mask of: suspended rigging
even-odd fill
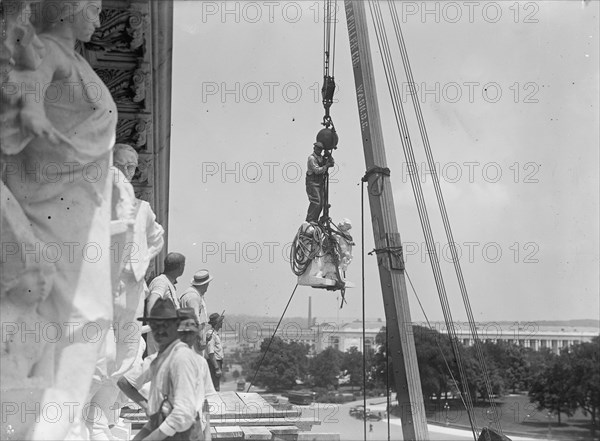
[[[335,86],[335,46],[337,19],[337,0],[324,0],[323,53],[323,85],[321,90],[323,107],[325,112],[321,123],[324,127],[317,133],[314,152],[309,159],[309,169],[313,167],[317,172],[309,177],[311,170],[307,171],[307,192],[311,203],[306,220],[299,228],[293,241],[290,253],[291,270],[298,278],[298,284],[335,291],[340,289],[342,299],[340,307],[345,303],[345,289],[353,285],[345,279],[345,271],[352,258],[351,249],[353,244],[351,236],[348,231],[351,227],[350,221],[346,219],[336,225],[330,217],[329,188],[329,167],[334,166],[333,151],[337,149],[339,138],[337,134],[330,110],[334,102]]]
[[[403,107],[391,52],[385,29],[384,20],[378,1],[369,0],[369,4],[389,90],[391,97],[396,121],[400,134],[406,161],[410,169],[410,177],[419,215],[442,308],[451,345],[460,377],[461,395],[469,417],[474,439],[477,440],[477,423],[468,385],[468,381],[460,352],[461,350],[455,330],[437,253],[420,179],[416,176],[417,168],[405,113]],[[429,166],[432,171],[434,187],[446,234],[453,258],[454,265],[472,334],[474,338],[477,358],[482,371],[494,422],[497,430],[502,433],[500,423],[492,393],[492,387],[473,316],[458,256],[455,247],[452,233],[439,182],[423,117],[418,99],[414,94],[412,99]],[[391,16],[408,84],[415,84],[397,13],[395,2],[388,2]],[[493,431],[485,427],[478,439],[488,439]]]

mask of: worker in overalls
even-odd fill
[[[318,222],[321,213],[324,207],[325,201],[325,197],[324,193],[325,187],[325,177],[329,168],[334,166],[334,160],[332,156],[325,157],[322,153],[324,149],[324,145],[320,142],[315,142],[312,154],[308,157],[306,179],[306,190],[309,201],[309,205],[306,220],[308,222]]]

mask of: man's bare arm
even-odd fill
[[[136,403],[148,414],[148,403],[145,397],[139,393],[139,391],[123,376],[117,381],[117,385],[122,392],[129,398]]]

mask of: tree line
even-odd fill
[[[592,342],[576,344],[555,354],[546,347],[538,351],[505,341],[483,342],[481,346],[494,398],[510,393],[527,392],[532,403],[536,404],[539,410],[547,410],[557,415],[559,424],[561,413],[571,417],[577,409],[590,416],[594,427],[597,423],[600,406],[600,337],[595,337]],[[268,352],[264,357],[270,339],[263,340],[259,353],[237,354],[247,381],[251,381],[256,373],[254,384],[264,387],[271,391],[281,391],[301,387],[335,390],[342,384],[360,388],[366,383],[367,391],[395,389],[392,360],[387,358],[385,326],[376,337],[376,350],[367,349],[365,360],[366,378],[363,379],[363,354],[356,346],[345,352],[330,347],[315,355],[308,345],[294,342],[286,342],[275,336]],[[423,395],[427,400],[445,400],[455,397],[462,388],[451,344],[447,335],[419,326],[414,325],[413,329]],[[485,379],[474,347],[466,346],[459,342],[458,349],[468,381],[467,388],[474,402],[488,399]],[[264,355],[261,367],[256,371]]]

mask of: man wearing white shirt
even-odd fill
[[[206,345],[206,340],[205,335],[208,322],[207,305],[206,307],[205,295],[208,289],[209,285],[213,278],[207,269],[200,269],[194,275],[191,284],[179,297],[181,308],[193,308],[196,318],[199,324],[200,332],[197,341],[194,345],[194,349],[202,355]]]
[[[151,311],[155,303],[159,299],[169,299],[173,304],[176,309],[179,309],[179,302],[174,285],[176,284],[177,278],[183,274],[185,266],[185,257],[181,253],[168,253],[165,258],[164,263],[164,269],[163,273],[152,280],[149,286],[149,293],[146,302],[146,315]],[[158,346],[154,338],[153,332],[147,337],[147,354],[150,355],[154,353],[158,350]]]
[[[217,313],[211,313],[209,320],[209,328],[207,331],[207,340],[206,355],[214,388],[216,391],[220,391],[220,380],[222,373],[224,354],[223,348],[219,332],[222,326],[224,317]]]
[[[204,357],[196,353],[196,357],[199,367],[201,373],[200,377],[201,381],[197,393],[198,401],[198,405],[197,409],[201,419],[202,430],[204,435],[204,440],[211,440],[210,425],[210,417],[208,405],[206,398],[217,393],[214,388],[208,364]],[[199,326],[196,319],[194,310],[191,308],[183,308],[176,311],[182,320],[179,325],[178,331],[180,340],[187,344],[193,349],[199,335]]]
[[[200,418],[198,408],[200,386],[202,382],[202,374],[197,354],[178,338],[180,319],[171,300],[161,298],[156,300],[150,313],[138,320],[147,319],[159,348],[157,353],[147,357],[144,364],[145,368],[135,372],[129,372],[118,380],[118,385],[125,394],[144,409],[149,417],[149,421],[134,438],[134,440],[155,441],[187,441],[197,438],[201,431],[199,427]],[[138,392],[146,382],[152,382],[147,399]]]

